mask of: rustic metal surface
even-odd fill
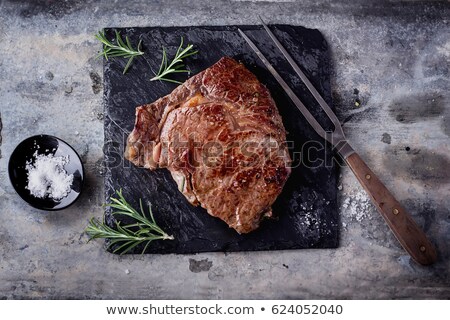
[[[449,4],[445,2],[403,2],[379,1],[372,5],[363,0],[341,5],[333,1],[266,1],[188,1],[164,2],[132,1],[115,3],[108,1],[0,1],[0,116],[2,125],[0,155],[0,298],[254,298],[449,298],[450,176],[450,155],[449,149],[450,121],[448,64],[450,56]],[[425,230],[438,249],[439,261],[432,267],[421,267],[413,263],[400,247],[347,168],[343,168],[338,190],[341,224],[341,243],[339,249],[232,253],[204,253],[196,255],[153,255],[120,257],[106,252],[99,241],[86,244],[87,238],[82,232],[91,216],[101,217],[103,197],[103,143],[102,62],[93,58],[100,47],[92,35],[105,26],[142,26],[258,24],[258,13],[268,22],[298,25],[319,29],[329,43],[334,68],[332,83],[334,103],[347,135],[352,144]],[[47,133],[64,139],[81,153],[86,169],[86,189],[77,204],[61,212],[44,213],[29,207],[17,196],[8,180],[7,163],[12,150],[24,138],[39,133]]]

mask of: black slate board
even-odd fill
[[[105,136],[105,190],[107,203],[114,191],[122,188],[125,198],[137,207],[139,198],[151,201],[155,217],[160,226],[175,237],[175,241],[157,241],[148,247],[147,253],[191,253],[211,251],[233,251],[311,248],[333,248],[338,246],[338,220],[336,198],[337,167],[332,160],[333,152],[311,128],[280,87],[237,32],[237,26],[196,27],[159,27],[118,29],[123,36],[127,35],[134,45],[141,39],[146,56],[135,59],[127,74],[123,76],[122,71],[126,63],[126,59],[110,59],[104,61]],[[133,129],[136,106],[151,102],[171,92],[177,84],[149,80],[158,69],[161,57],[161,46],[167,47],[169,56],[173,56],[179,44],[181,35],[187,43],[193,43],[200,53],[186,61],[193,75],[213,64],[223,56],[230,56],[242,62],[269,88],[282,116],[291,146],[290,152],[294,161],[292,174],[272,209],[279,219],[263,221],[259,229],[247,235],[239,235],[220,220],[209,216],[203,208],[191,206],[179,191],[169,172],[165,169],[154,171],[138,168],[122,158],[127,135]],[[319,31],[296,26],[272,25],[272,29],[329,104],[331,105],[330,68],[327,43]],[[276,49],[263,29],[258,26],[240,26],[254,41],[312,112],[323,123],[325,118],[298,78]],[[107,209],[105,216],[108,224],[113,225],[113,218]],[[113,39],[114,29],[105,29],[108,38]],[[180,75],[179,80],[184,81],[187,75]],[[142,248],[137,247],[134,252],[141,252]]]

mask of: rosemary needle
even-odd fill
[[[118,198],[111,197],[111,203],[104,206],[113,208],[112,215],[123,215],[133,218],[134,223],[126,225],[122,225],[116,221],[115,229],[108,226],[105,222],[101,222],[95,218],[90,219],[88,227],[84,230],[90,237],[89,241],[93,239],[101,238],[110,239],[108,246],[118,245],[113,252],[123,254],[131,250],[141,244],[146,243],[141,253],[144,253],[152,241],[157,240],[172,240],[175,238],[169,235],[160,228],[156,223],[149,203],[149,219],[145,215],[141,198],[140,201],[140,212],[134,209],[124,198],[121,190],[116,191]]]
[[[158,73],[149,81],[161,80],[181,84],[182,82],[167,78],[166,76],[173,73],[189,73],[190,71],[184,68],[183,59],[190,56],[198,53],[198,49],[193,51],[193,45],[189,44],[186,48],[183,48],[183,37],[181,37],[181,42],[175,55],[172,61],[168,65],[168,61],[166,49],[162,46],[162,59]]]
[[[122,39],[119,32],[115,29],[116,38],[115,44],[108,40],[105,35],[104,30],[102,30],[95,36],[99,41],[103,43],[103,51],[98,54],[97,57],[104,56],[107,60],[111,57],[123,57],[129,59],[122,73],[125,74],[130,66],[134,58],[137,56],[143,55],[145,53],[141,49],[142,40],[139,41],[138,45],[136,50],[133,48],[129,39],[126,35],[125,39],[125,43]]]

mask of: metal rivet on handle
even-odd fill
[[[369,174],[368,174],[364,177],[368,180],[372,179],[371,178],[371,175]]]
[[[395,208],[393,210],[393,214],[396,215],[398,215],[399,214],[399,210]]]
[[[420,248],[419,248],[421,252],[425,252],[426,251],[426,247],[424,246],[420,246]]]

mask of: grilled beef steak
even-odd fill
[[[178,87],[170,94],[152,103],[136,108],[136,120],[134,129],[128,138],[124,157],[136,165],[153,170],[159,168],[168,168],[181,191],[190,203],[204,207],[210,215],[220,218],[239,233],[247,233],[257,228],[262,217],[272,215],[271,206],[281,191],[290,173],[289,165],[291,161],[285,142],[286,136],[281,117],[269,92],[243,65],[228,57],[224,57],[214,65],[194,76]]]

